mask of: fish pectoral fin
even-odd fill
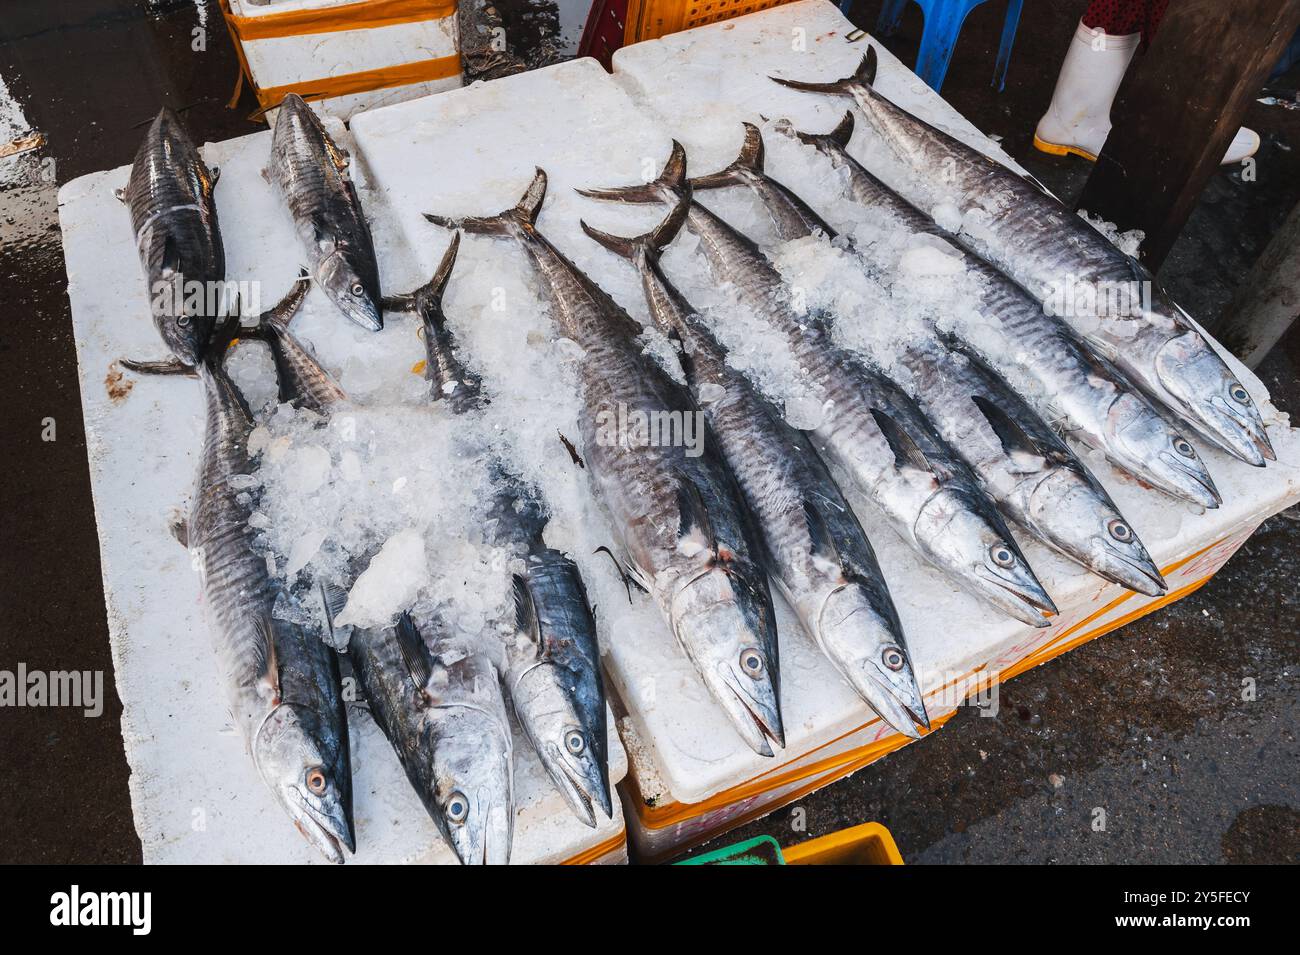
[[[687,542],[698,543],[699,549],[708,551],[716,557],[718,553],[716,536],[701,494],[698,488],[688,477],[682,476],[679,481],[677,491],[677,500],[679,512],[678,547]]]
[[[190,546],[189,541],[189,533],[188,522],[185,517],[174,513],[168,522],[168,529],[171,534],[182,546],[188,550]]]
[[[914,440],[894,418],[879,408],[872,408],[871,413],[894,455],[897,466],[901,468],[908,467],[927,472],[937,474],[937,470]]]
[[[137,374],[161,376],[168,375],[180,375],[190,377],[197,377],[197,372],[195,368],[176,359],[154,360],[137,360],[121,358],[116,361],[120,366]]]
[[[1024,429],[1022,425],[1003,409],[987,398],[981,395],[972,395],[972,400],[996,435],[1004,450],[1009,455],[1024,454],[1036,456],[1056,461],[1060,456],[1060,448],[1048,446],[1043,441],[1032,436]]]
[[[335,638],[336,630],[335,619],[343,610],[347,603],[348,593],[344,588],[333,582],[321,580],[318,585],[325,616],[326,626],[332,642]]]
[[[813,554],[842,566],[843,562],[825,521],[820,513],[811,502],[804,500],[802,504],[803,515],[809,532]]]
[[[630,605],[632,601],[631,588],[633,585],[644,594],[649,595],[649,590],[647,586],[628,571],[607,546],[600,546],[593,553],[605,553],[614,565],[617,574],[625,586]]]
[[[274,625],[268,613],[256,617],[255,626],[258,632],[259,640],[254,649],[256,655],[255,664],[259,684],[265,688],[271,699],[277,706],[281,699],[280,681],[275,643]]]
[[[395,630],[395,634],[402,657],[412,681],[417,689],[422,690],[428,686],[434,666],[433,657],[423,637],[410,615],[409,611],[404,611],[399,618]]]
[[[536,606],[526,580],[522,575],[515,573],[512,577],[512,586],[515,609],[516,630],[532,642],[540,654],[545,653]]]
[[[169,278],[178,275],[183,275],[183,265],[179,247],[172,235],[168,234],[164,239],[161,267],[163,275]]]

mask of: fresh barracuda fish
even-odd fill
[[[213,194],[220,170],[209,170],[174,111],[164,108],[153,121],[136,155],[127,186],[115,195],[129,207],[141,264],[147,279],[153,320],[173,356],[187,366],[196,366],[203,356],[218,314],[207,308],[208,290],[225,279],[225,258]],[[201,286],[203,306],[195,307],[188,289]]]
[[[269,346],[276,368],[279,400],[325,415],[331,414],[333,406],[348,399],[341,386],[320,364],[315,357],[289,330],[289,321],[304,300],[310,288],[309,274],[303,269],[291,293],[277,306],[263,315],[255,328],[241,330],[241,334],[262,339]]]
[[[443,837],[463,864],[508,864],[513,834],[513,741],[495,666],[473,639],[461,635],[438,619],[422,631],[405,612],[394,628],[353,628],[348,643],[349,658],[373,718],[392,744],[408,778]],[[346,600],[344,592],[326,589],[326,601],[332,616]]]
[[[698,237],[714,280],[731,285],[741,303],[787,337],[804,372],[823,389],[826,400],[824,418],[814,432],[815,444],[852,478],[907,542],[951,579],[1009,615],[1036,627],[1049,625],[1042,614],[1056,609],[968,467],[946,444],[904,391],[868,362],[837,347],[817,318],[798,314],[778,272],[753,242],[695,201],[690,202],[686,225]],[[686,194],[684,150],[676,142],[664,171],[653,183],[612,189],[582,191],[583,195],[616,201],[678,203]]]
[[[1058,201],[1037,181],[1020,175],[898,107],[873,89],[877,58],[873,46],[853,76],[827,83],[810,83],[774,78],[779,83],[799,90],[852,96],[876,133],[918,177],[929,177],[942,169],[968,214],[956,237],[959,242],[997,267],[1047,306],[1069,282],[1095,289],[1091,304],[1076,300],[1066,317],[1096,349],[1136,383],[1200,431],[1208,439],[1248,463],[1261,467],[1275,456],[1260,415],[1249,394],[1183,310],[1164,291],[1147,269]],[[1081,306],[1087,314],[1073,314]]]
[[[910,375],[910,392],[943,438],[965,459],[1002,512],[1061,553],[1103,577],[1148,595],[1164,594],[1164,580],[1128,522],[1124,520],[1101,485],[1045,422],[989,366],[961,351],[957,341],[942,339],[932,327],[930,337],[888,345],[900,351],[895,357]],[[758,127],[745,123],[745,144],[738,159],[724,171],[706,179],[710,187],[740,184],[755,187],[784,239],[809,236],[807,208],[794,194],[764,173],[762,141]],[[836,236],[827,226],[821,230],[829,240]]]
[[[1210,509],[1222,502],[1211,476],[1192,445],[1110,364],[1098,358],[1062,319],[1048,314],[1014,282],[973,254],[963,261],[982,289],[981,314],[997,323],[1016,351],[979,348],[979,342],[967,338],[965,343],[980,350],[981,358],[1007,379],[1047,422],[1057,422],[1066,433],[1106,455],[1116,467],[1169,494]],[[858,204],[887,211],[911,232],[945,236],[935,223],[864,168],[846,150],[853,131],[853,113],[849,113],[829,134],[791,133],[828,156],[835,166],[848,170],[849,196]]]
[[[785,422],[780,413],[739,373],[727,365],[724,350],[661,270],[659,256],[685,222],[691,200],[689,191],[665,221],[652,232],[633,238],[615,237],[582,224],[587,234],[615,253],[630,260],[638,270],[653,319],[660,328],[683,343],[682,365],[692,394],[705,413],[765,539],[775,575],[802,624],[850,685],[887,724],[910,737],[919,738],[916,723],[930,728],[902,628],[872,547],[851,509],[808,438]]]
[[[212,617],[217,661],[231,710],[262,778],[307,840],[333,862],[344,862],[341,846],[355,852],[348,734],[336,654],[314,635],[272,613],[282,589],[270,576],[265,556],[255,544],[256,532],[248,520],[257,503],[235,478],[254,474],[257,465],[247,446],[254,423],[245,401],[223,367],[224,353],[234,333],[237,319],[233,317],[215,335],[198,369],[206,400],[206,422],[203,455],[188,523],[177,533],[198,562],[205,602]]]
[[[370,231],[353,182],[347,172],[350,159],[329,137],[316,113],[296,94],[288,94],[281,103],[271,146],[271,161],[267,176],[282,192],[310,262],[312,274],[334,304],[350,320],[371,331],[384,327],[378,265]]]
[[[580,572],[572,559],[545,544],[544,531],[551,516],[539,491],[510,474],[502,462],[491,463],[495,493],[488,530],[489,539],[522,555],[523,570],[513,576],[514,617],[506,639],[507,689],[520,723],[548,774],[579,819],[593,828],[599,824],[595,808],[612,818],[612,802],[608,778],[607,711],[594,618]],[[422,317],[427,357],[427,372],[435,399],[449,402],[456,413],[470,412],[486,402],[479,379],[462,362],[442,308],[442,294],[453,267],[461,237],[456,232],[431,284],[414,296],[413,309]]]
[[[637,338],[642,329],[610,297],[559,252],[535,227],[547,184],[541,169],[516,207],[492,217],[455,220],[428,214],[435,224],[518,241],[548,290],[553,315],[567,337],[580,345],[579,372],[586,411],[581,422],[585,459],[596,493],[608,511],[630,575],[654,598],[687,656],[742,738],[760,755],[773,755],[772,744],[785,745],[779,706],[779,666],[774,614],[756,535],[738,488],[706,429],[696,454],[688,454],[683,440],[642,440],[650,436],[606,434],[633,414],[644,421],[671,422],[697,422],[699,413],[688,393],[645,354]]]

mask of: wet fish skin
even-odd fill
[[[479,647],[439,619],[420,627],[405,613],[394,628],[354,628],[349,639],[349,656],[371,714],[392,745],[412,785],[444,839],[464,865],[509,863],[513,831],[513,742],[495,668]]]
[[[209,170],[175,112],[164,107],[151,124],[135,156],[127,186],[117,195],[129,208],[140,261],[147,280],[153,320],[173,356],[185,365],[195,366],[201,361],[218,314],[206,314],[207,308],[183,308],[178,315],[173,304],[186,301],[186,287],[180,283],[202,283],[205,290],[225,279],[225,259],[214,194],[220,171]],[[165,287],[176,294],[162,294]]]
[[[256,326],[239,330],[242,336],[260,339],[269,346],[276,368],[279,401],[310,410],[322,416],[330,415],[337,405],[347,400],[347,396],[336,380],[297,337],[290,332],[288,323],[310,290],[310,280],[307,271],[303,270],[293,288],[284,301],[261,316]]]
[[[760,755],[773,755],[771,744],[785,745],[779,707],[779,661],[773,610],[759,544],[738,488],[706,429],[699,456],[688,456],[683,447],[604,441],[600,425],[618,417],[618,409],[649,415],[698,413],[688,392],[645,355],[637,338],[642,328],[588,277],[562,255],[534,226],[546,189],[546,175],[540,168],[518,206],[496,216],[455,220],[427,213],[435,224],[513,240],[522,247],[546,287],[556,322],[583,351],[578,365],[585,413],[581,423],[586,463],[596,494],[606,509],[629,572],[657,603],[681,646],[741,737]]]
[[[774,78],[778,83],[807,91],[852,96],[865,118],[898,158],[922,176],[944,168],[952,190],[967,207],[983,211],[977,227],[963,227],[954,238],[1003,272],[1044,303],[1069,278],[1097,289],[1150,289],[1149,303],[1128,295],[1117,311],[1139,314],[1109,314],[1104,294],[1093,297],[1100,306],[1085,316],[1066,316],[1101,354],[1118,366],[1133,381],[1218,446],[1246,462],[1261,467],[1275,456],[1259,411],[1248,392],[1181,308],[1173,302],[1148,270],[1063,205],[1035,180],[1021,176],[948,134],[909,114],[873,89],[877,54],[872,46],[854,76],[828,83],[810,83]]]
[[[332,862],[344,862],[342,847],[355,851],[348,733],[336,656],[314,635],[272,614],[282,590],[270,575],[264,554],[256,544],[256,530],[247,522],[256,504],[248,491],[235,486],[235,478],[255,473],[256,462],[247,445],[254,421],[243,398],[223,367],[224,354],[238,323],[233,315],[216,334],[198,370],[206,401],[204,448],[184,541],[197,562],[211,622],[218,667],[234,719],[261,776],[305,838]]]
[[[582,224],[587,234],[610,250],[630,260],[640,274],[651,315],[661,330],[683,343],[682,365],[691,393],[706,414],[764,538],[773,574],[805,627],[845,679],[884,721],[899,732],[919,739],[916,723],[930,727],[900,621],[872,547],[846,500],[808,438],[787,424],[778,411],[739,373],[728,366],[724,350],[660,268],[659,257],[686,219],[690,201],[689,190],[666,220],[651,233],[631,239],[612,236]]]
[[[272,141],[268,178],[278,187],[288,206],[316,281],[347,319],[373,332],[383,328],[382,299],[377,261],[370,230],[353,182],[347,172],[349,157],[332,141],[315,112],[296,94],[290,94],[281,102]]]
[[[612,818],[612,801],[608,776],[607,711],[594,618],[580,572],[570,557],[546,545],[543,536],[551,515],[538,489],[517,478],[500,460],[490,463],[496,492],[487,527],[489,540],[521,555],[522,570],[513,576],[514,618],[506,622],[506,687],[520,724],[551,779],[577,816],[594,829],[598,824],[596,808]],[[456,415],[472,412],[487,404],[479,378],[465,366],[442,307],[443,290],[449,280],[459,247],[460,233],[455,234],[430,284],[412,295],[410,305],[422,317],[427,359],[426,370],[435,400],[448,403]]]
[[[1002,375],[1045,420],[1059,424],[1062,431],[1104,454],[1116,467],[1169,494],[1210,509],[1222,503],[1208,470],[1188,441],[1115,368],[1100,360],[1063,320],[1049,314],[1019,286],[977,256],[967,254],[963,263],[982,288],[981,313],[996,320],[1009,342],[1016,343],[1016,355],[981,348],[979,341],[963,336],[964,344],[977,350],[982,360]],[[848,170],[849,197],[859,205],[886,210],[912,232],[948,237],[932,220],[859,164],[846,150],[855,123],[850,111],[829,134],[808,134],[777,125],[779,129],[820,150],[836,167]]]
[[[824,390],[826,414],[813,433],[818,450],[842,469],[873,502],[907,542],[954,581],[1003,612],[1035,627],[1049,625],[1042,612],[1056,610],[1007,529],[966,465],[937,434],[910,397],[875,366],[833,344],[820,317],[800,315],[793,307],[781,276],[753,242],[692,199],[685,224],[697,236],[714,280],[731,284],[742,304],[787,336],[805,374]],[[675,205],[682,199],[685,179],[685,151],[674,141],[672,154],[661,176],[650,184],[579,192],[594,198]],[[995,561],[994,554],[1010,556],[1010,561]]]

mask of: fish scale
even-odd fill
[[[213,193],[219,174],[208,169],[174,112],[164,108],[153,121],[135,156],[127,186],[117,194],[130,211],[140,261],[147,278],[152,318],[176,359],[191,367],[201,360],[217,316],[186,306],[178,316],[160,297],[160,283],[170,283],[178,277],[189,283],[202,283],[206,297],[211,283],[222,283],[225,277],[225,258]],[[188,298],[188,289],[175,290]]]
[[[1193,448],[1124,377],[1096,357],[1062,319],[1049,315],[1008,277],[974,255],[965,256],[963,262],[978,289],[977,302],[983,318],[996,322],[1007,342],[1007,348],[991,348],[959,325],[952,331],[1012,384],[1020,397],[1046,419],[1090,447],[1100,450],[1118,467],[1161,490],[1204,507],[1216,508],[1221,501],[1209,473]],[[848,171],[848,197],[864,207],[885,211],[906,231],[947,239],[947,235],[929,218],[869,172],[846,151],[854,124],[851,112],[828,134],[812,135],[781,128],[827,155],[835,167]],[[870,256],[869,243],[857,250]]]
[[[706,429],[698,457],[675,443],[629,442],[626,435],[608,433],[612,421],[616,433],[621,413],[699,415],[689,393],[643,353],[637,338],[642,330],[603,290],[551,245],[534,227],[545,194],[546,177],[540,169],[517,207],[495,216],[458,219],[426,214],[437,225],[514,240],[522,247],[547,290],[553,316],[564,335],[579,345],[578,367],[584,412],[580,425],[585,461],[596,495],[611,517],[611,527],[633,576],[651,593],[687,656],[746,743],[762,755],[773,755],[769,741],[785,745],[779,710],[779,663],[773,610],[757,538],[735,482]]]
[[[908,395],[875,367],[833,344],[820,317],[799,315],[780,274],[754,243],[692,198],[685,225],[695,234],[715,281],[734,287],[739,304],[785,335],[805,375],[823,392],[825,414],[813,433],[817,448],[847,473],[907,543],[950,578],[999,609],[1033,626],[1047,626],[1042,610],[1055,609],[996,511],[985,497],[967,465],[945,444]],[[632,202],[661,202],[675,207],[686,193],[684,149],[677,142],[661,176],[648,185],[580,191],[589,197]]]
[[[876,134],[920,182],[942,181],[941,192],[957,201],[964,216],[955,241],[995,266],[1037,300],[1056,311],[1133,382],[1216,445],[1248,463],[1261,467],[1275,457],[1258,408],[1218,353],[1142,264],[1126,253],[1048,192],[1036,179],[1015,172],[945,132],[906,112],[873,89],[878,55],[871,46],[854,76],[822,83],[773,78],[777,82],[803,91],[851,96]],[[1070,287],[1090,289],[1091,299],[1055,302]]]
[[[615,237],[583,225],[587,234],[614,252],[629,259],[639,271],[652,317],[660,328],[683,343],[681,362],[691,393],[702,406],[764,538],[771,569],[804,627],[855,691],[896,730],[917,738],[916,722],[928,725],[924,704],[911,664],[899,620],[873,550],[857,519],[807,437],[786,423],[777,410],[738,372],[728,366],[724,350],[660,269],[659,252],[672,240],[688,214],[689,194],[654,232],[631,239]]]

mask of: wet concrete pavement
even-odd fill
[[[1297,570],[1300,524],[1283,515],[1269,522],[1209,585],[1173,606],[1023,675],[1003,688],[996,717],[963,710],[942,732],[800,802],[733,835],[772,833],[784,845],[874,818],[889,825],[910,862],[1295,861],[1299,851],[1300,785],[1297,781]],[[225,109],[237,70],[214,0],[60,0],[9,0],[0,21],[0,77],[29,129],[45,135],[42,148],[0,162],[0,286],[8,319],[0,344],[8,407],[3,417],[5,546],[0,548],[0,668],[104,670],[110,699],[97,720],[70,709],[0,709],[0,862],[138,861],[109,652],[56,208],[56,187],[84,174],[130,162],[146,121],[163,103],[180,109],[197,139],[218,140],[258,130],[245,117],[256,106],[246,91],[237,111]],[[1223,172],[1214,179],[1161,277],[1194,315],[1217,315],[1269,236],[1300,195],[1300,112],[1254,106],[1249,120],[1265,137],[1253,183]],[[1006,92],[989,89],[1002,4],[988,4],[971,14],[943,92],[955,105],[1063,195],[1075,195],[1088,171],[1084,162],[1039,156],[1028,143],[1083,2],[1026,5]],[[1281,407],[1296,411],[1300,337],[1292,333],[1260,371]],[[919,16],[912,7],[891,47],[910,62],[919,34]],[[861,2],[854,17],[869,28],[880,3]],[[1242,679],[1254,680],[1256,699],[1242,700]],[[1104,833],[1091,827],[1098,807],[1107,815]],[[56,441],[41,440],[53,418]]]

